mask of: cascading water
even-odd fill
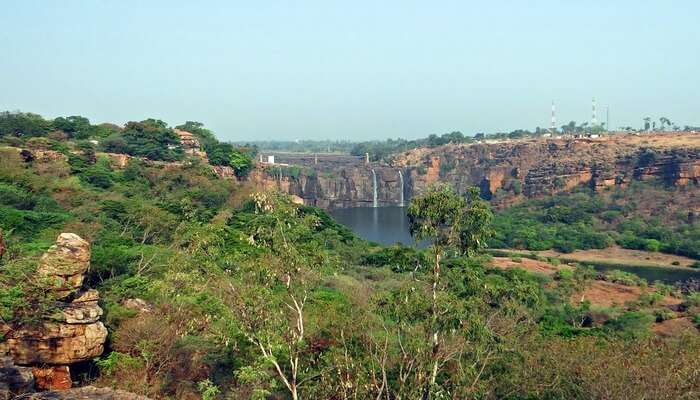
[[[404,202],[404,181],[403,177],[402,172],[400,169],[398,172],[400,183],[400,207],[404,207],[405,203]]]
[[[377,182],[377,177],[374,169],[371,170],[373,177],[373,206],[374,208],[378,207],[378,201]]]

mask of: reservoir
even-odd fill
[[[335,220],[353,230],[357,235],[366,240],[387,246],[399,243],[410,247],[414,242],[409,232],[409,225],[405,207],[390,206],[388,207],[365,207],[338,209],[332,210],[330,213]],[[604,272],[611,269],[617,269],[636,274],[650,282],[657,280],[669,283],[687,280],[691,278],[700,279],[700,271],[686,268],[645,267],[637,266],[618,265],[612,266],[590,262],[589,264],[599,271]]]
[[[391,206],[389,207],[365,207],[337,209],[330,212],[336,221],[346,226],[355,232],[357,235],[366,240],[387,246],[399,243],[409,246],[413,244],[413,240],[409,232],[409,228],[408,219],[406,215],[406,207]]]

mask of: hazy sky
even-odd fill
[[[700,0],[426,1],[244,1],[16,1],[0,0],[0,109],[31,111],[50,117],[80,114],[96,122],[122,122],[154,117],[175,125],[189,119],[203,122],[225,140],[323,138],[361,140],[392,137],[412,138],[458,130],[467,134],[549,126],[550,101],[556,100],[559,124],[590,119],[591,97],[597,97],[602,120],[609,104],[612,126],[641,125],[643,116],[665,116],[680,124],[700,124]]]

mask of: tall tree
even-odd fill
[[[410,232],[417,241],[428,240],[431,244],[430,249],[433,257],[432,268],[430,323],[430,340],[432,345],[430,374],[428,382],[423,391],[423,399],[430,399],[432,389],[435,385],[441,362],[440,348],[441,340],[439,303],[438,294],[440,290],[441,261],[450,250],[459,254],[471,254],[485,246],[487,238],[491,235],[490,223],[492,215],[488,205],[479,198],[478,189],[472,188],[466,193],[466,197],[459,196],[449,186],[433,186],[424,194],[412,200],[408,210]]]

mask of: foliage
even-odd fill
[[[94,145],[79,138],[105,138],[99,146],[116,144],[126,149],[138,142],[160,146],[154,158],[178,157],[166,125],[153,119],[121,127],[87,126],[80,117],[55,120],[32,140],[11,134],[20,144],[61,150],[68,160],[25,162],[14,152],[0,152],[0,224],[8,247],[0,260],[0,319],[11,324],[34,324],[53,311],[54,301],[34,271],[40,256],[62,231],[76,232],[91,243],[91,264],[85,283],[99,290],[110,335],[106,353],[94,362],[99,374],[91,384],[120,388],[155,398],[529,398],[615,398],[607,394],[652,393],[651,398],[672,398],[698,387],[690,368],[699,348],[695,337],[686,338],[683,346],[647,338],[652,321],[672,317],[660,307],[658,295],[648,295],[624,309],[601,309],[586,302],[572,305],[569,299],[598,276],[590,267],[563,267],[551,278],[517,269],[497,270],[480,252],[492,231],[492,214],[473,189],[463,197],[444,187],[433,188],[409,206],[413,234],[430,242],[428,250],[400,246],[382,247],[366,243],[318,208],[296,205],[282,192],[255,193],[246,181],[218,179],[205,165],[194,162],[167,165],[134,158],[120,171],[96,155]],[[634,220],[617,204],[584,193],[529,202],[496,215],[496,241],[536,246],[599,246],[622,240],[617,225],[645,240],[657,240],[663,252],[675,238],[692,238],[695,227],[667,229],[649,220]],[[200,123],[188,122],[180,127],[195,134],[205,146],[219,147],[212,133]],[[697,313],[698,295],[689,294],[683,301],[689,315]],[[148,306],[146,312],[127,308],[126,300],[139,298]],[[609,273],[610,279],[643,283],[624,274]],[[456,134],[444,139],[455,143],[469,140]],[[673,290],[655,283],[657,293]],[[435,136],[431,143],[438,146],[443,139]]]
[[[101,148],[105,151],[115,153],[122,153],[140,157],[144,157],[153,160],[172,161],[181,159],[183,154],[179,138],[163,121],[152,119],[148,119],[140,122],[128,122],[120,133],[114,133],[103,140],[100,144]]]
[[[639,187],[634,185],[629,189],[621,189],[608,198],[589,191],[584,191],[557,195],[541,200],[530,200],[498,212],[494,219],[495,236],[489,242],[489,247],[540,250],[555,249],[564,253],[569,253],[575,250],[602,249],[616,244],[624,248],[676,254],[693,258],[700,258],[700,222],[677,221],[673,224],[663,224],[655,217],[641,218],[634,211],[634,197],[658,196],[654,193],[638,194]]]

